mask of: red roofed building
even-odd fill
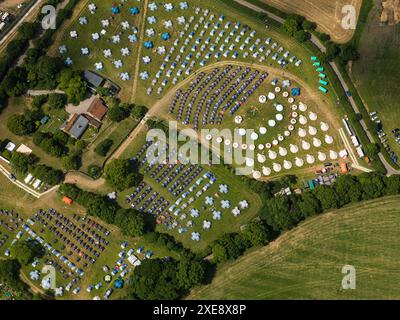
[[[99,98],[95,98],[88,109],[87,112],[90,116],[97,120],[101,122],[107,113],[108,112],[108,108],[104,105],[103,101]]]

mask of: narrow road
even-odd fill
[[[244,0],[233,0],[236,2],[257,12],[266,14],[269,18],[274,20],[281,24],[286,20],[266,10],[248,2]],[[335,62],[328,62],[337,76],[339,80],[344,91],[346,92],[350,91],[342,75]],[[395,174],[400,174],[400,170],[395,170],[385,158],[382,153],[378,153],[379,157],[381,161],[385,167],[387,171],[388,176]],[[326,48],[320,40],[312,34],[311,38],[311,42],[322,52],[326,52]],[[360,123],[367,136],[371,143],[376,142],[372,135],[369,131],[367,126],[364,120],[361,120]],[[348,99],[355,113],[359,113],[359,109],[357,105],[352,96],[351,95]]]

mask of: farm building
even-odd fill
[[[86,71],[88,70],[84,71],[84,77],[88,84],[88,87],[93,91],[95,91],[97,87],[101,87],[104,84],[105,80],[104,78],[97,74],[91,71]]]
[[[108,109],[100,98],[95,98],[92,102],[87,112],[89,115],[100,122],[101,122],[107,113],[108,111]]]

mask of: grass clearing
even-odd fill
[[[400,289],[396,284],[400,279],[398,256],[399,240],[397,227],[400,222],[400,199],[397,195],[354,205],[307,220],[296,228],[286,233],[266,247],[255,249],[237,260],[219,267],[216,277],[210,285],[194,289],[189,298],[194,299],[399,299]],[[353,265],[356,269],[356,290],[341,290],[342,275],[341,270],[344,265]]]

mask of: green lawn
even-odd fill
[[[383,26],[379,24],[379,18],[381,11],[381,6],[380,1],[374,0],[374,6],[369,15],[367,24],[360,39],[359,48],[361,59],[354,64],[352,70],[352,75],[359,90],[361,95],[366,103],[369,112],[375,111],[378,112],[388,138],[388,142],[391,148],[400,156],[400,145],[395,142],[391,130],[400,126],[400,117],[398,93],[398,86],[400,70],[400,61],[399,57],[400,53],[400,25],[394,26]]]
[[[210,285],[194,289],[189,298],[194,299],[400,299],[400,290],[397,284],[400,280],[398,255],[399,255],[400,240],[398,236],[398,226],[400,222],[400,198],[397,196],[384,198],[351,206],[307,220],[295,229],[284,234],[274,242],[263,248],[256,248],[234,262],[221,265],[218,269],[216,276]],[[341,272],[343,265],[353,265],[356,270],[356,290],[343,290],[341,286],[343,276]]]
[[[140,29],[139,21],[141,15],[132,16],[128,10],[132,7],[139,7],[141,12],[143,11],[143,2],[138,2],[122,3],[120,9],[120,14],[112,15],[111,8],[115,1],[109,0],[96,0],[94,1],[88,1],[81,12],[75,11],[76,19],[66,28],[65,33],[59,42],[53,47],[52,52],[58,51],[59,45],[66,45],[68,50],[62,57],[65,59],[69,56],[73,61],[73,67],[82,70],[88,69],[95,71],[94,63],[101,62],[104,64],[104,69],[98,72],[111,79],[119,85],[122,89],[121,95],[128,101],[130,98],[133,81],[122,81],[119,77],[119,73],[124,72],[128,72],[132,79],[134,74],[134,66],[136,62],[137,52],[139,47],[138,42],[130,43],[127,37],[134,32],[131,30],[123,30],[121,26],[121,22],[128,21],[130,24],[130,29],[135,26]],[[103,29],[101,21],[105,19],[110,19],[110,26],[105,28],[108,33],[95,42],[92,39],[92,33],[99,33]],[[131,53],[128,57],[123,57],[119,49],[129,47]],[[122,59],[123,65],[122,69],[116,69],[113,64],[114,60]],[[118,34],[121,36],[121,42],[117,44],[111,42],[111,37]],[[95,3],[97,7],[95,14],[90,13],[88,7],[89,3]],[[105,58],[102,51],[106,49],[112,49],[112,58]],[[85,56],[81,55],[81,48],[88,47],[90,51],[89,55]],[[80,17],[86,17],[88,21],[88,25],[82,25],[78,22]],[[74,39],[69,36],[71,31],[78,31],[78,38]]]
[[[118,123],[114,123],[108,120],[106,123],[104,123],[99,133],[95,138],[89,145],[87,149],[83,154],[81,171],[86,172],[89,165],[97,165],[102,167],[108,156],[112,154],[129,134],[137,125],[138,121],[130,117]],[[114,142],[108,153],[106,157],[102,157],[95,152],[95,148],[102,142],[107,139],[110,139]]]
[[[261,85],[237,111],[233,116],[226,112],[220,125],[216,124],[209,124],[202,127],[202,118],[206,107],[204,102],[199,118],[199,127],[211,130],[215,128],[220,130],[229,129],[233,135],[234,130],[239,128],[252,129],[258,134],[258,139],[253,142],[257,148],[261,144],[271,143],[280,136],[284,136],[284,131],[288,130],[292,116],[291,104],[281,94],[285,91],[290,92],[291,88],[300,87],[302,91],[301,97],[295,97],[294,104],[305,103],[308,109],[304,112],[297,110],[298,116],[292,133],[276,146],[271,147],[271,151],[278,153],[280,148],[285,148],[288,152],[286,156],[279,156],[272,161],[268,156],[269,152],[266,147],[261,151],[256,148],[254,152],[256,157],[255,170],[262,172],[262,167],[268,167],[272,169],[274,162],[283,165],[284,160],[290,161],[293,166],[290,170],[283,169],[278,173],[274,172],[268,177],[262,176],[268,179],[288,174],[300,174],[304,172],[313,172],[323,168],[323,162],[330,162],[337,163],[340,159],[332,161],[329,155],[331,150],[338,153],[343,147],[343,143],[336,128],[336,118],[329,109],[320,107],[307,90],[293,80],[289,89],[284,89],[276,95],[276,99],[263,104],[259,103],[259,96],[275,90],[270,82],[276,77],[270,74]],[[190,127],[194,123],[193,119],[196,111],[196,106],[202,98],[202,94],[208,90],[207,85],[194,101],[190,121]],[[313,136],[308,133],[304,138],[299,137],[298,132],[300,128],[308,131],[310,125],[317,129],[317,134]],[[172,119],[176,119],[180,101],[179,99],[173,113],[167,116]],[[315,164],[307,164],[306,159],[307,155],[315,156]],[[304,166],[299,168],[295,165],[296,157],[304,160]],[[330,145],[325,142],[325,135],[329,135],[334,138],[334,143]],[[320,129],[321,122],[329,124],[329,130],[325,132]],[[295,155],[289,151],[291,145],[295,145],[300,149]],[[302,145],[303,140],[307,142],[312,146],[309,150],[303,150]],[[263,164],[257,160],[257,154],[266,156],[266,160]],[[239,125],[234,122],[235,116],[241,116],[244,121]],[[321,147],[314,147],[313,142],[314,137],[321,141]],[[326,155],[326,160],[321,162],[318,158],[319,151]],[[309,119],[310,112],[317,114],[318,119],[313,121]],[[307,118],[307,123],[303,125],[299,123],[299,116]],[[265,127],[268,131],[263,136],[259,131],[259,127]],[[271,128],[268,124],[269,120],[275,120],[277,126]],[[276,107],[279,103],[284,107],[282,112],[276,111]],[[283,117],[282,122],[275,119],[279,112]],[[224,149],[230,149],[221,142],[221,155]],[[185,117],[187,108],[183,109],[182,122]],[[216,86],[209,95],[210,97],[220,86]],[[235,92],[234,90],[225,100],[226,103]],[[279,87],[285,78],[279,77]],[[187,101],[191,101],[194,96],[190,95]],[[186,85],[183,89],[184,92],[190,85]],[[219,107],[218,114],[223,109]],[[259,78],[257,76],[252,84]],[[234,65],[232,72],[236,69]],[[216,100],[220,98],[224,91]]]
[[[61,164],[60,160],[47,154],[39,147],[34,144],[30,136],[17,136],[8,130],[7,125],[7,120],[11,115],[19,113],[23,113],[25,109],[29,107],[29,100],[24,98],[14,98],[9,100],[9,106],[1,112],[0,117],[0,135],[1,139],[8,139],[17,145],[17,148],[21,144],[25,144],[32,150],[34,154],[40,158],[40,163],[46,164],[58,169],[61,168]],[[50,127],[48,126],[52,126],[52,119],[43,129],[40,126],[39,130],[48,131],[44,129]],[[50,128],[49,131],[53,131]]]
[[[171,203],[167,208],[166,213],[169,207],[202,176],[208,171],[212,171],[218,180],[211,187],[200,196],[196,198],[195,194],[208,182],[208,178],[199,186],[183,201],[172,211],[175,211],[188,201],[190,197],[194,197],[194,202],[190,204],[180,212],[179,216],[185,213],[188,217],[183,221],[171,214],[169,215],[173,221],[177,221],[179,226],[174,229],[167,229],[163,224],[157,227],[158,231],[171,233],[175,238],[183,243],[185,247],[189,248],[196,252],[203,250],[214,240],[224,233],[239,231],[240,227],[256,216],[261,208],[262,204],[260,197],[248,188],[240,176],[231,173],[229,169],[222,165],[213,165],[211,166],[202,164],[203,170],[182,192],[178,197],[174,197],[168,190],[168,188],[164,189],[150,175],[158,165],[157,163],[154,168],[149,173],[144,175],[144,181],[153,188],[152,192],[142,200],[141,204],[145,202],[155,190]],[[134,143],[131,150],[123,156],[132,158],[142,146],[145,138],[144,131],[138,138],[141,143]],[[249,204],[249,208],[242,211],[241,215],[234,217],[231,211],[241,200],[247,200]],[[121,206],[128,206],[125,200],[127,195],[131,194],[136,188],[132,188],[119,194],[118,200]],[[178,234],[178,228],[180,226],[185,227],[188,220],[193,220],[194,224],[193,228],[188,228],[186,233]],[[227,184],[230,191],[226,194],[219,194],[219,188],[220,184]],[[217,221],[213,220],[213,210],[221,211],[222,215],[221,221]],[[200,217],[194,219],[189,215],[192,208],[200,210]],[[199,232],[202,239],[198,242],[191,240],[191,232]],[[222,209],[220,204],[221,200],[229,200],[231,205],[230,209]],[[208,230],[203,230],[203,220],[212,221],[212,228]],[[205,196],[209,196],[214,198],[214,205],[210,206],[205,205]],[[185,169],[167,186],[169,187],[180,177],[184,175]],[[165,168],[160,171],[157,177],[164,172]],[[141,169],[142,174],[147,163]]]

